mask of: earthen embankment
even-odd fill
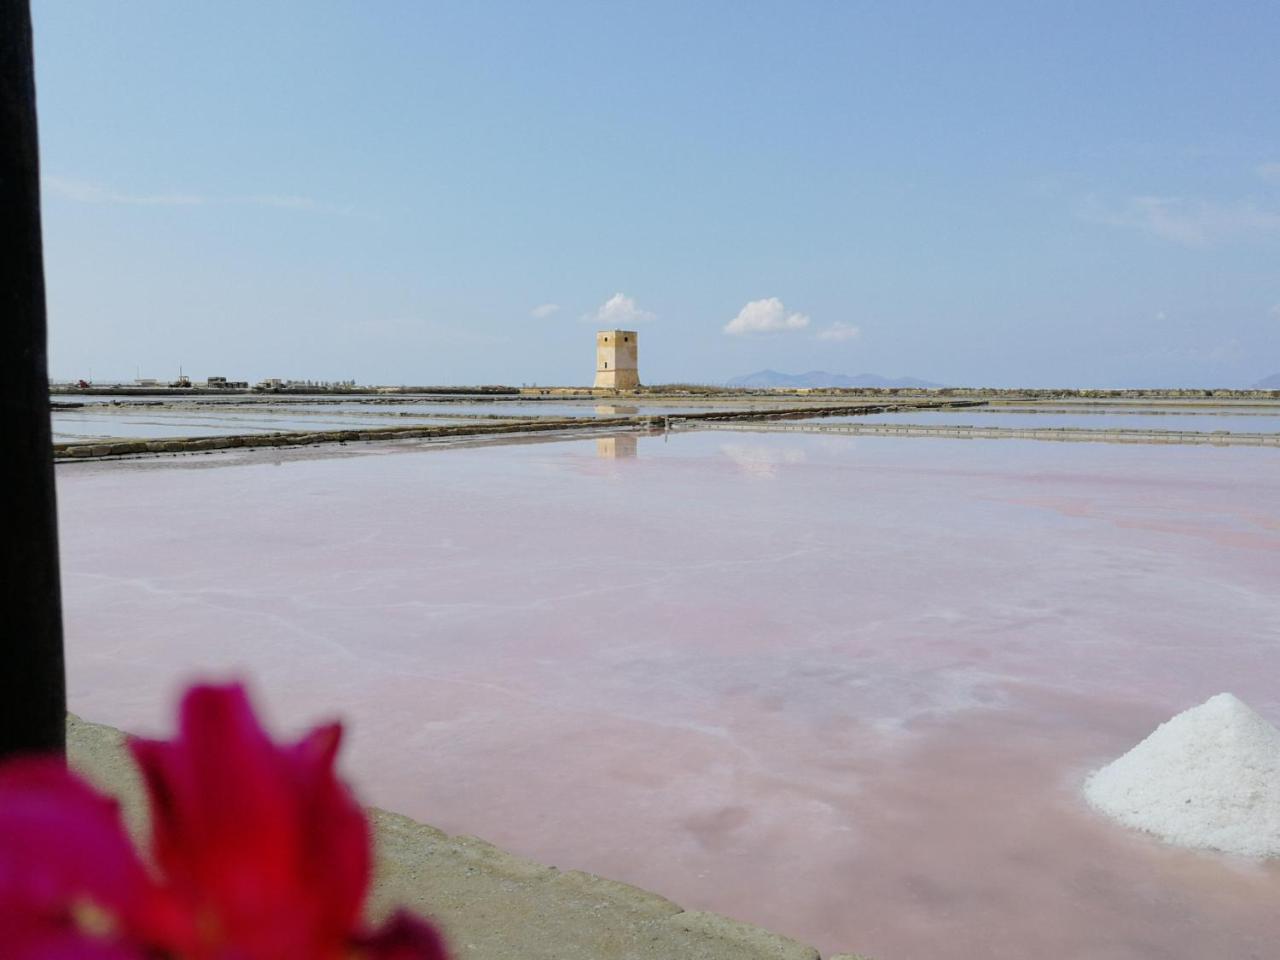
[[[519,857],[475,837],[451,835],[397,814],[370,809],[377,859],[370,913],[379,917],[400,904],[432,918],[444,931],[456,960],[815,960],[821,960],[818,950],[770,931],[717,914],[683,908],[658,894],[576,870],[562,870]],[[143,784],[119,731],[70,716],[66,727],[70,764],[119,801],[131,833],[141,841],[148,830]],[[828,960],[859,960],[845,953]]]

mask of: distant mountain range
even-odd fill
[[[730,379],[726,385],[732,387],[763,388],[826,388],[895,387],[936,388],[944,385],[911,377],[887,378],[875,374],[865,373],[852,376],[821,371],[812,371],[800,374],[788,374],[768,369]]]
[[[1280,372],[1269,376],[1253,384],[1252,389],[1272,390],[1276,390],[1280,389]]]

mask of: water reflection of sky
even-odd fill
[[[362,403],[358,402],[269,404],[265,402],[239,403],[214,398],[214,402],[198,405],[171,406],[135,403],[92,403],[77,409],[55,408],[52,414],[54,438],[59,442],[107,437],[144,438],[224,435],[297,430],[343,430],[362,426],[383,427],[421,423],[461,422],[475,418],[494,419],[553,417],[585,418],[642,415],[664,416],[713,409],[699,404],[602,404],[595,401],[571,402],[482,402]],[[752,405],[730,404],[729,409],[743,409]]]

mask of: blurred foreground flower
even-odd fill
[[[18,760],[0,767],[0,953],[8,960],[374,960],[443,960],[447,957],[437,932],[425,922],[401,910],[376,931],[362,928],[361,913],[371,874],[370,831],[363,812],[333,771],[342,728],[336,724],[318,728],[296,744],[279,746],[265,736],[240,686],[191,688],[183,700],[179,734],[172,742],[133,740],[129,744],[143,774],[151,804],[152,836],[150,868],[134,850],[123,828],[117,802],[99,794],[55,759]]]

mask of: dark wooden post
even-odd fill
[[[0,758],[21,752],[65,750],[65,691],[55,497],[50,428],[36,114],[29,0],[0,0],[0,491],[0,686]]]

